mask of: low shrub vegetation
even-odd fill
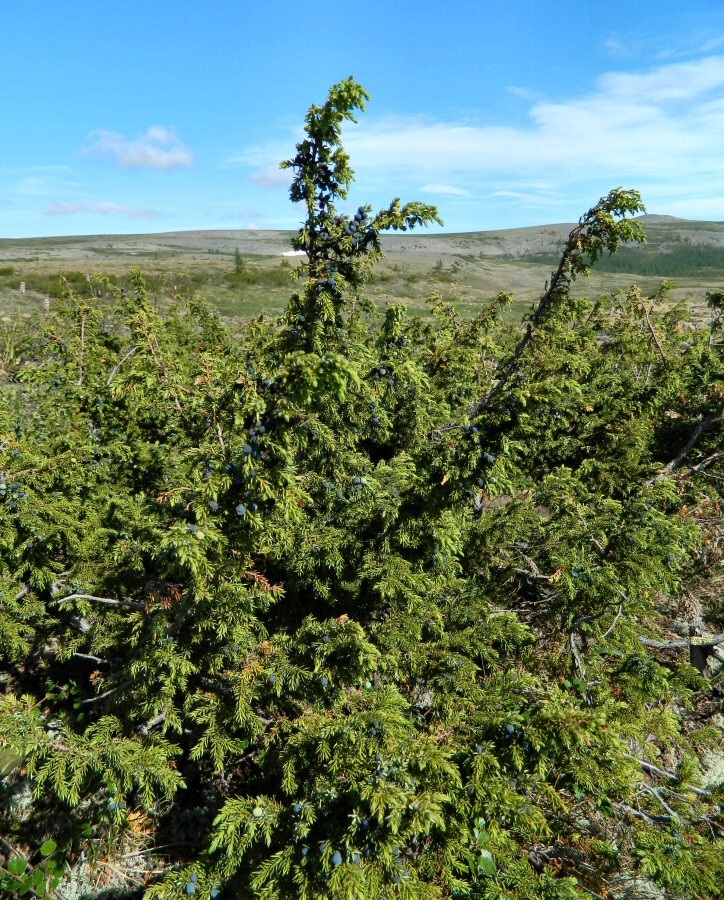
[[[1,885],[10,894],[57,890],[65,868],[101,839],[111,861],[132,843],[173,844],[144,888],[148,898],[506,898],[560,900],[611,896],[643,881],[670,898],[720,898],[724,876],[720,785],[708,782],[702,766],[723,743],[715,653],[724,625],[721,597],[724,374],[721,293],[710,293],[710,326],[690,327],[685,306],[664,305],[667,287],[648,299],[636,287],[591,301],[571,298],[570,285],[601,257],[645,236],[633,218],[643,208],[638,193],[616,188],[580,219],[523,329],[503,315],[512,298],[502,293],[469,322],[433,293],[428,318],[408,316],[402,304],[377,312],[365,299],[365,284],[381,254],[378,235],[439,222],[435,207],[396,200],[380,212],[347,202],[352,175],[340,128],[366,105],[367,93],[350,78],[308,111],[305,135],[291,160],[291,201],[306,204],[306,220],[293,245],[307,253],[283,315],[229,327],[199,298],[180,300],[160,315],[137,271],[128,286],[99,278],[65,283],[61,299],[22,332],[9,332],[0,414],[0,758],[4,798]],[[13,800],[25,782],[33,792],[24,807]],[[240,256],[231,279],[250,274]]]

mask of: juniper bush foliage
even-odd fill
[[[712,716],[721,700],[694,650],[707,640],[670,639],[677,620],[694,633],[722,631],[721,427],[724,393],[720,292],[710,294],[711,328],[691,326],[686,308],[632,289],[589,301],[571,297],[570,286],[598,257],[643,236],[633,216],[643,209],[637,192],[615,189],[582,217],[522,331],[502,315],[511,297],[501,294],[470,322],[433,294],[429,319],[410,318],[401,304],[377,313],[364,301],[364,283],[381,251],[379,234],[439,221],[435,207],[395,200],[384,210],[345,204],[353,179],[340,131],[369,98],[352,78],[333,87],[324,106],[312,106],[293,159],[291,200],[306,203],[306,219],[293,244],[307,254],[286,312],[279,319],[259,318],[232,332],[199,298],[180,298],[163,317],[154,310],[138,272],[128,293],[100,278],[81,291],[67,285],[62,301],[25,335],[0,397],[0,754],[7,786],[27,776],[35,801],[23,817],[6,808],[2,827],[18,855],[51,838],[73,860],[90,836],[119,844],[140,812],[153,830],[191,810],[202,824],[163,875],[146,887],[147,897],[332,898],[573,898],[610,895],[620,875],[649,878],[670,898],[723,896],[722,791],[702,785],[702,755],[723,740]]]

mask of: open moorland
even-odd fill
[[[300,259],[289,254],[292,232],[230,230],[226,231],[193,231],[143,235],[110,235],[0,240],[0,315],[29,314],[59,294],[61,274],[80,287],[89,273],[103,273],[122,283],[133,267],[143,270],[156,301],[162,303],[176,293],[203,293],[224,316],[244,319],[262,312],[277,313],[283,309],[293,287],[290,276]],[[512,315],[521,315],[542,292],[572,224],[559,224],[536,227],[439,235],[417,232],[383,237],[385,255],[368,287],[368,296],[380,306],[403,301],[417,314],[426,314],[431,293],[439,293],[467,316],[474,316],[483,303],[503,290],[515,294]],[[706,292],[724,286],[724,222],[703,222],[654,215],[642,217],[648,243],[624,248],[615,256],[600,261],[588,279],[580,280],[573,288],[577,295],[597,296],[636,283],[647,293],[653,293],[666,278],[677,284],[668,297],[675,302],[689,297],[695,309],[702,308]],[[240,268],[235,261],[237,249],[243,260]]]

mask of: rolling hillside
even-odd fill
[[[225,231],[193,231],[143,235],[108,235],[0,240],[0,314],[7,319],[15,312],[28,313],[59,292],[59,275],[70,273],[81,284],[87,273],[103,273],[122,280],[134,266],[146,272],[160,300],[177,292],[201,291],[226,315],[242,317],[282,309],[293,286],[287,276],[297,261],[288,254],[292,232],[231,230]],[[383,237],[385,256],[368,291],[378,304],[403,301],[423,313],[430,293],[437,292],[472,316],[483,302],[500,291],[514,292],[521,311],[538,295],[557,260],[557,254],[572,225],[565,223],[526,228],[453,234],[410,233]],[[647,292],[654,292],[663,279],[672,279],[678,286],[671,296],[675,301],[687,297],[699,306],[707,291],[724,286],[724,223],[691,221],[651,214],[642,218],[648,239],[645,245],[624,248],[615,256],[600,262],[589,279],[579,282],[577,292],[591,296],[624,287],[635,281]],[[233,279],[233,257],[237,248],[246,260],[245,278]],[[25,281],[26,291],[21,294],[20,283]]]

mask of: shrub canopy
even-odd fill
[[[67,285],[63,298],[24,335],[0,394],[0,749],[7,793],[22,775],[33,787],[33,805],[22,814],[8,806],[2,824],[19,854],[50,838],[71,863],[92,837],[119,848],[143,824],[149,836],[167,834],[174,822],[193,821],[193,843],[172,848],[171,865],[145,889],[147,897],[332,898],[576,898],[609,896],[630,878],[649,878],[669,897],[719,898],[724,882],[721,793],[702,783],[702,758],[722,741],[711,657],[724,617],[721,601],[723,412],[722,294],[710,294],[711,327],[694,328],[686,307],[630,289],[591,301],[570,296],[571,282],[621,243],[641,239],[639,193],[617,188],[584,215],[563,249],[560,264],[521,329],[503,316],[510,297],[502,293],[469,322],[433,294],[429,319],[410,318],[401,304],[376,312],[364,300],[364,284],[381,252],[379,234],[439,221],[435,208],[419,203],[342,213],[353,178],[340,128],[365,106],[366,92],[350,78],[333,87],[324,106],[312,106],[293,159],[291,200],[306,203],[306,220],[293,244],[308,256],[283,317],[259,318],[231,331],[199,297],[181,298],[163,316],[156,312],[138,272],[128,293],[96,278],[83,291]],[[12,892],[28,876],[6,869],[4,886]],[[29,866],[47,874],[37,853]]]

